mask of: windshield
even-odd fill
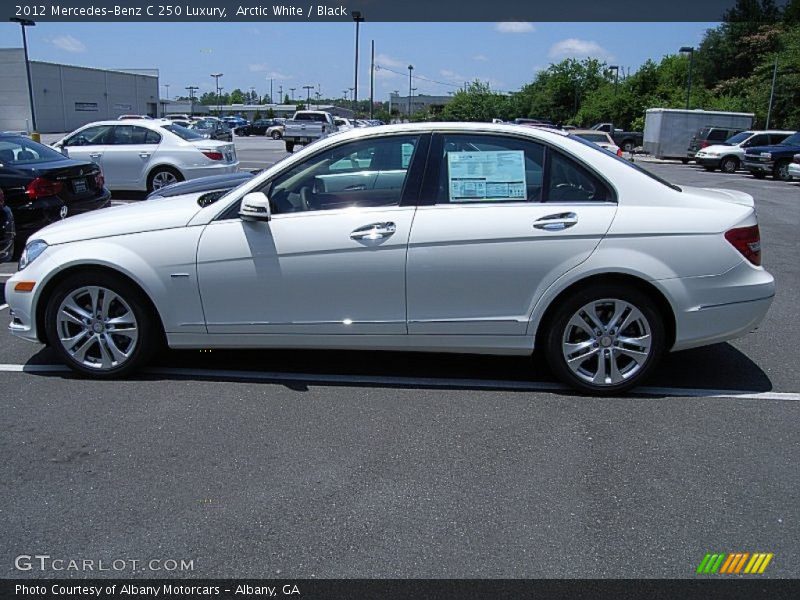
[[[783,140],[779,145],[800,145],[800,131]]]
[[[186,141],[194,141],[206,139],[203,136],[191,130],[176,124],[171,124],[169,125],[164,125],[162,128],[176,135],[182,139]]]
[[[13,137],[4,137],[0,138],[0,164],[5,165],[28,165],[62,160],[66,160],[67,157],[53,149],[21,136],[15,136]]]
[[[580,143],[597,151],[603,152],[614,159],[625,165],[674,190],[681,192],[682,190],[680,187],[658,176],[634,163],[619,156],[591,142],[585,140],[575,135],[570,135],[569,137]]]
[[[737,134],[727,139],[724,143],[724,145],[736,145],[747,140],[754,133],[749,131],[745,131]]]

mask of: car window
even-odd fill
[[[438,190],[436,200],[437,204],[455,203],[540,201],[543,182],[544,147],[538,143],[517,138],[487,135],[445,134],[442,140],[442,155],[440,161]]]
[[[156,144],[160,142],[160,136],[155,132],[143,127],[126,125],[115,126],[111,142],[112,145],[133,145]]]
[[[769,141],[762,144],[763,145],[774,145],[779,144],[785,140],[790,135],[786,133],[776,133],[768,135]]]
[[[107,144],[114,126],[112,125],[99,125],[85,128],[68,138],[65,142],[65,146],[82,146]]]
[[[780,144],[785,145],[800,145],[800,132],[791,135],[784,139]]]
[[[321,152],[300,163],[281,175],[261,190],[267,192],[270,198],[272,211],[276,214],[305,211],[326,210],[356,206],[391,206],[400,204],[411,158],[419,140],[419,136],[403,135],[354,141]]]
[[[603,134],[580,133],[575,135],[589,141],[597,143],[609,143],[607,136]]]
[[[306,121],[327,122],[326,115],[322,114],[312,113],[299,113],[295,115],[294,120],[299,121]]]
[[[756,134],[747,142],[747,146],[753,146],[768,145],[770,142],[770,136],[767,134]]]
[[[20,136],[12,137],[0,137],[0,165],[26,165],[63,160],[67,158],[62,154],[44,145]]]
[[[596,201],[601,202],[611,200],[611,194],[606,184],[586,168],[573,159],[554,151],[549,154],[549,184],[545,200],[553,202],[575,202]]]
[[[712,129],[708,135],[708,141],[723,141],[730,137],[730,131],[723,129]]]
[[[752,136],[753,136],[753,132],[744,131],[734,135],[725,140],[725,145],[735,145],[739,144],[743,142]]]
[[[186,141],[196,141],[205,139],[202,135],[193,130],[188,129],[179,125],[173,124],[165,125],[162,128],[176,135]]]

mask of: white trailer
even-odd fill
[[[704,127],[723,127],[734,128],[743,130],[751,128],[755,117],[754,113],[745,113],[718,111],[693,110],[658,108],[646,109],[643,143],[643,147],[645,152],[656,158],[674,158],[685,159],[692,136],[700,129]]]

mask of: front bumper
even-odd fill
[[[701,156],[695,156],[695,160],[697,164],[704,167],[708,167],[719,168],[721,161],[721,157]]]
[[[749,160],[746,158],[743,162],[743,167],[747,170],[751,172],[770,174],[774,171],[774,161],[771,160],[767,161],[753,160]]]

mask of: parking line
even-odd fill
[[[210,378],[224,380],[243,380],[281,383],[280,382],[390,385],[412,387],[455,388],[469,388],[497,390],[560,392],[571,390],[567,386],[555,383],[506,380],[494,380],[451,378],[428,378],[389,376],[322,374],[225,370],[211,369],[151,367],[143,369],[144,373],[155,375],[167,375],[183,377]],[[663,396],[693,398],[704,398],[789,401],[800,401],[800,393],[778,392],[754,392],[743,390],[653,387],[642,387],[632,391],[630,395],[643,396]],[[0,372],[41,373],[57,373],[70,371],[65,365],[44,365],[0,364]]]
[[[0,278],[9,278],[13,276],[15,274],[11,273],[0,273]]]

